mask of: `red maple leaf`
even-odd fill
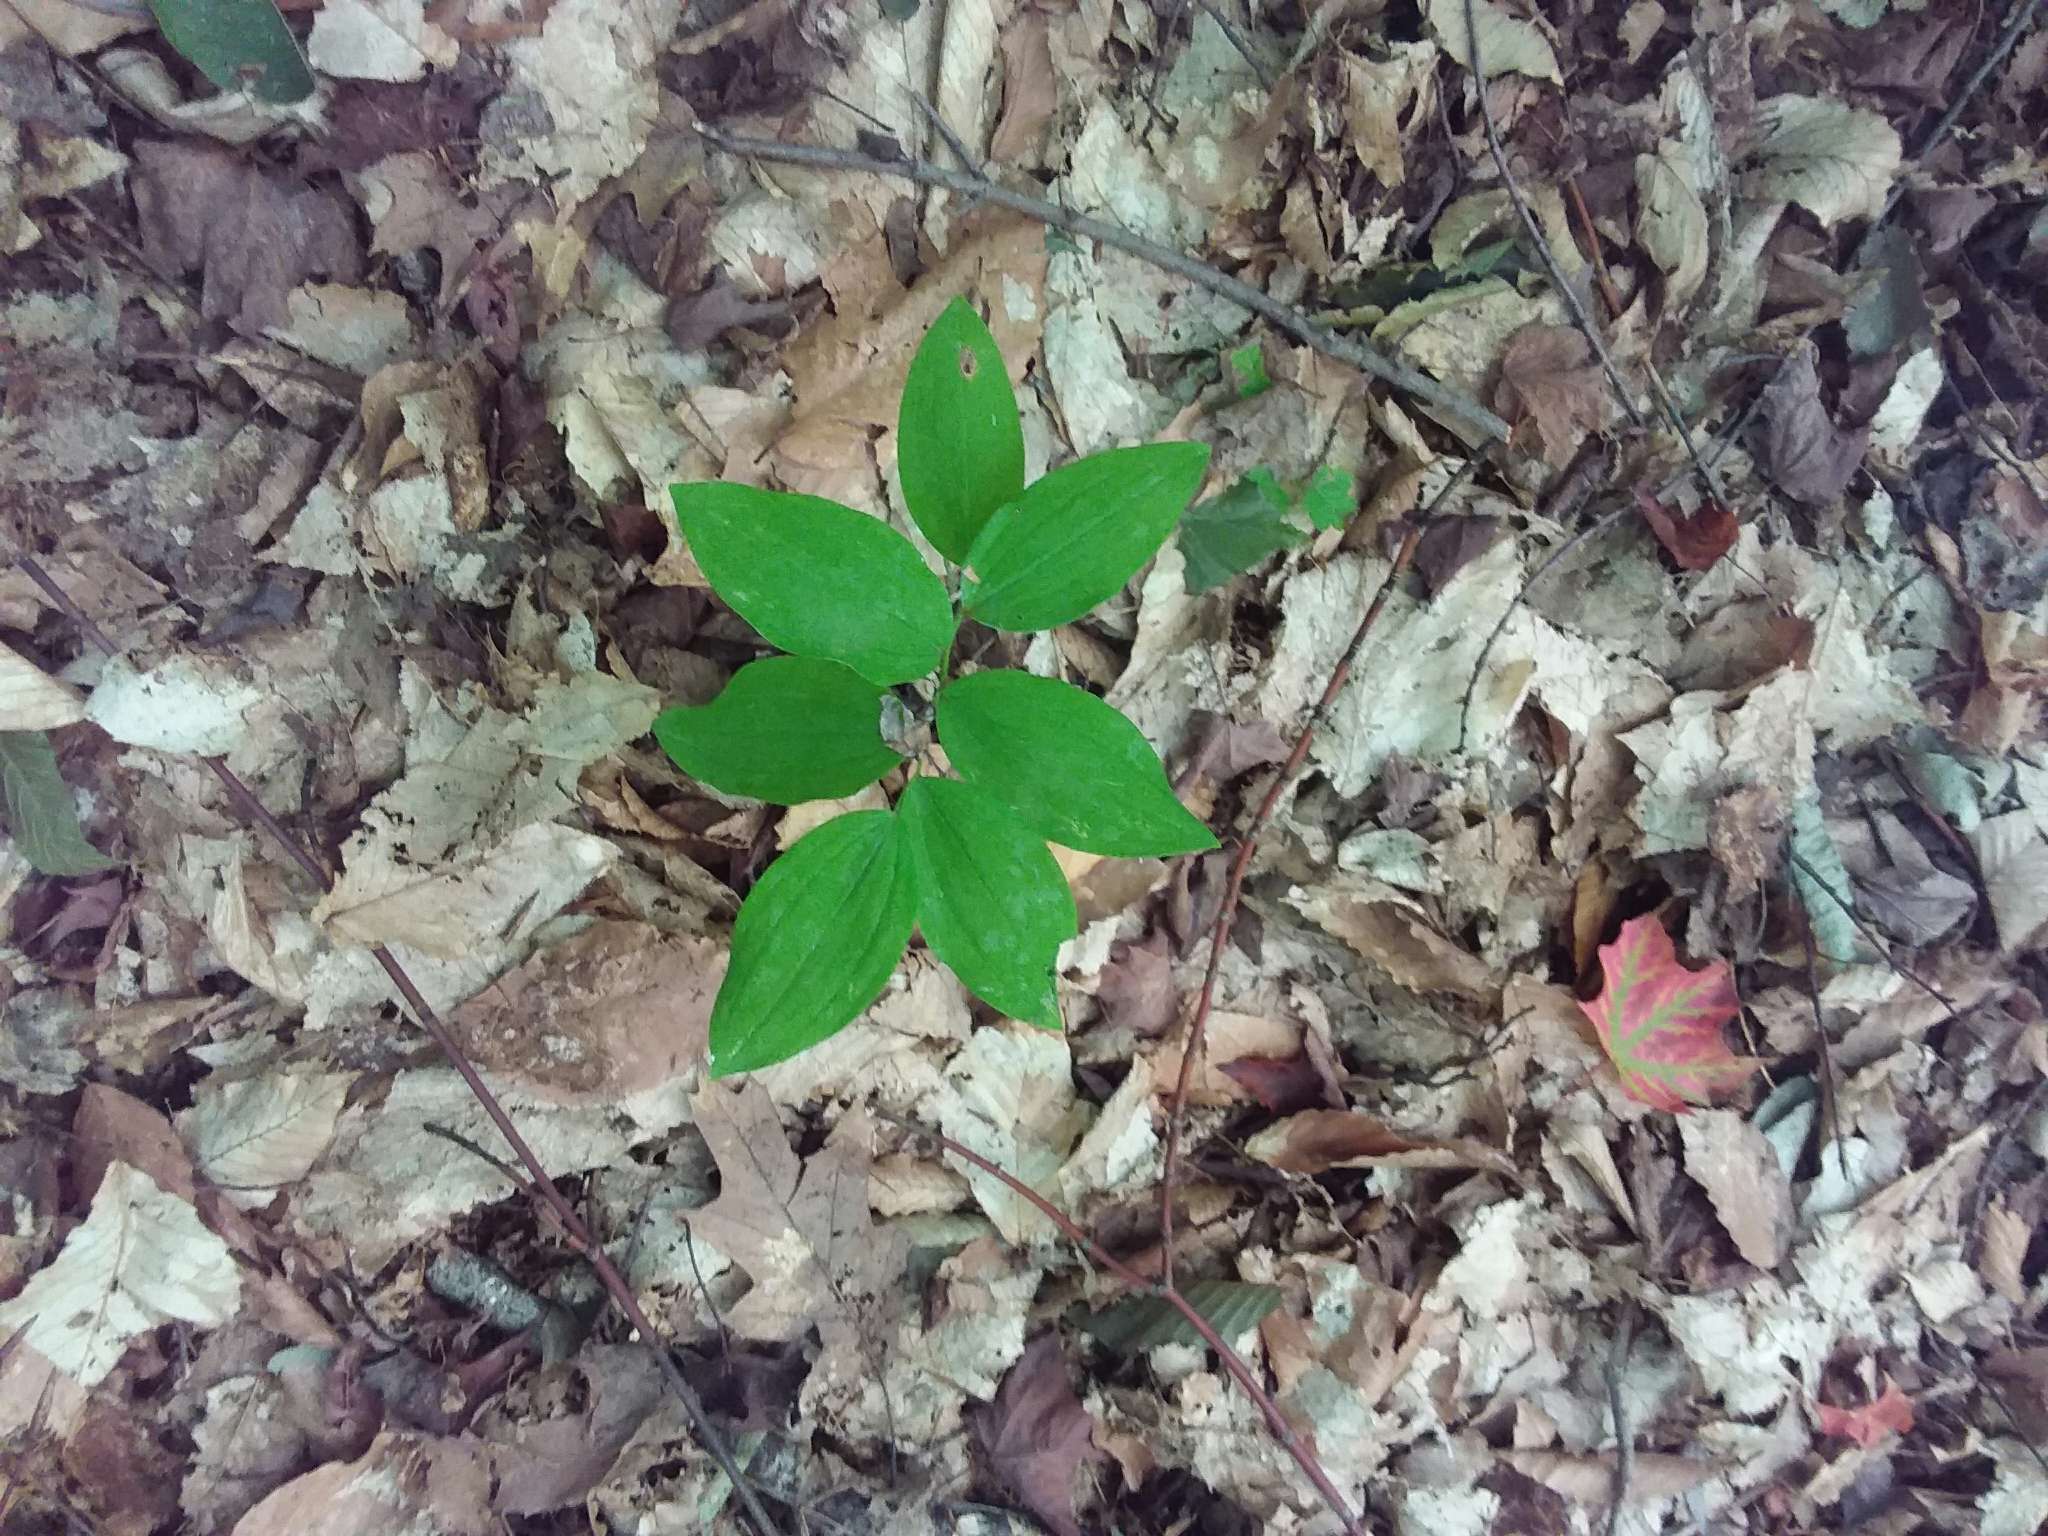
[[[1856,1408],[1844,1408],[1824,1403],[1816,1403],[1818,1423],[1821,1433],[1828,1436],[1848,1439],[1866,1448],[1877,1444],[1893,1432],[1904,1435],[1914,1427],[1914,1414],[1911,1401],[1887,1374],[1884,1391],[1872,1403]]]
[[[1707,1103],[1745,1078],[1758,1063],[1732,1055],[1725,1042],[1721,1027],[1739,1011],[1730,966],[1719,960],[1696,972],[1680,963],[1668,934],[1653,914],[1625,922],[1616,940],[1598,950],[1605,981],[1602,993],[1592,1003],[1582,1003],[1629,1096],[1657,1108],[1684,1114],[1689,1103]]]
[[[1691,515],[1673,511],[1640,486],[1635,493],[1640,512],[1659,540],[1683,570],[1702,571],[1709,569],[1732,548],[1740,532],[1734,515],[1722,502],[1709,498]]]

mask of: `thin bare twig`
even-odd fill
[[[1643,430],[1648,424],[1633,400],[1618,367],[1576,289],[1568,282],[1510,171],[1507,157],[1487,96],[1476,18],[1475,0],[1464,0],[1464,16],[1467,30],[1468,60],[1489,148],[1511,202],[1546,271],[1596,355],[1619,402],[1635,427]]]
[[[878,1117],[936,1143],[941,1148],[1002,1182],[1010,1191],[1029,1202],[1100,1265],[1137,1292],[1156,1296],[1175,1309],[1210,1349],[1214,1350],[1227,1373],[1259,1410],[1270,1435],[1288,1453],[1350,1536],[1365,1536],[1364,1528],[1312,1450],[1301,1440],[1250,1367],[1195,1307],[1170,1282],[1156,1283],[1103,1248],[1057,1206],[1002,1167],[939,1132],[886,1112],[876,1111]]]
[[[615,1307],[652,1348],[666,1379],[703,1446],[733,1486],[750,1520],[764,1536],[779,1536],[780,1528],[768,1513],[698,1395],[679,1369],[664,1339],[645,1314],[633,1292],[572,1203],[562,1194],[506,1110],[395,956],[381,943],[370,951],[417,1022],[449,1061],[526,1171],[531,1190],[588,1260]],[[312,881],[325,890],[331,878],[323,863],[264,806],[245,782],[217,756],[202,759],[240,811],[269,835]],[[109,657],[119,649],[35,559],[24,551],[17,560],[22,570]]]
[[[1485,441],[1505,441],[1509,424],[1471,397],[1360,341],[1335,332],[1299,310],[1210,265],[1117,225],[1015,190],[974,171],[949,169],[916,159],[883,159],[852,150],[738,137],[700,121],[695,129],[710,145],[732,155],[823,170],[853,171],[943,188],[1010,209],[1042,223],[1119,250],[1198,285],[1254,313],[1315,350],[1371,376],[1458,420]]]
[[[1160,1201],[1162,1272],[1166,1286],[1172,1289],[1175,1197],[1186,1100],[1196,1060],[1202,1055],[1221,964],[1229,942],[1246,874],[1262,833],[1305,760],[1315,732],[1345,686],[1359,652],[1411,559],[1435,510],[1471,476],[1479,462],[1476,458],[1465,461],[1413,524],[1304,723],[1289,754],[1248,823],[1231,866],[1224,894],[1211,932],[1208,960],[1198,1001],[1188,1032],[1174,1089],[1167,1105],[1167,1132]]]

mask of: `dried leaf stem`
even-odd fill
[[[1232,1379],[1259,1410],[1271,1437],[1288,1453],[1350,1536],[1366,1536],[1364,1527],[1313,1451],[1296,1433],[1250,1366],[1168,1279],[1156,1283],[1100,1246],[1089,1234],[1047,1198],[992,1161],[939,1132],[879,1110],[877,1116],[913,1134],[927,1138],[951,1154],[1002,1182],[1010,1191],[1029,1202],[1075,1244],[1136,1292],[1157,1296],[1175,1310],[1217,1356]]]
[[[446,1057],[512,1151],[530,1181],[530,1190],[592,1267],[616,1309],[652,1348],[666,1379],[703,1446],[732,1485],[751,1522],[762,1536],[780,1536],[780,1527],[769,1514],[693,1387],[681,1373],[664,1339],[645,1314],[631,1288],[573,1204],[561,1193],[506,1110],[392,952],[381,943],[370,951],[415,1019]],[[241,813],[270,836],[323,891],[330,884],[330,874],[313,852],[285,826],[220,757],[201,758]],[[32,556],[24,552],[17,559],[22,570],[80,629],[91,642],[110,657],[119,653],[113,642]]]
[[[1119,224],[1090,216],[1011,188],[969,169],[954,170],[914,158],[884,158],[853,150],[738,137],[700,121],[695,129],[709,145],[735,156],[822,170],[854,171],[941,188],[1010,209],[1046,225],[1119,250],[1198,285],[1254,313],[1301,342],[1461,421],[1487,441],[1505,441],[1509,424],[1475,400],[1367,344],[1329,329],[1302,311],[1206,263],[1137,234]]]

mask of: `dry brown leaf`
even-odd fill
[[[1531,323],[1511,336],[1501,360],[1500,382],[1495,395],[1496,408],[1515,426],[1526,420],[1533,426],[1542,457],[1555,468],[1567,466],[1587,431],[1597,430],[1605,420],[1608,385],[1585,337],[1572,327]]]
[[[517,1080],[526,1092],[566,1105],[600,1105],[639,1095],[694,1071],[705,1058],[711,1005],[725,966],[721,947],[708,940],[666,935],[648,924],[604,919],[564,942],[545,949],[457,1009],[448,1019],[454,1033],[479,1065]]]
[[[1500,1453],[1502,1461],[1574,1502],[1591,1507],[1603,1507],[1611,1500],[1614,1483],[1614,1453],[1588,1455],[1539,1450],[1511,1450]],[[1630,1498],[1660,1501],[1677,1498],[1726,1470],[1718,1463],[1670,1454],[1637,1451],[1631,1461]]]
[[[2031,1224],[2023,1217],[2008,1208],[2002,1200],[1994,1200],[1984,1212],[1982,1244],[1978,1259],[1978,1272],[1996,1293],[2017,1305],[2025,1301],[2027,1292],[2023,1274],[2024,1260],[2033,1235]]]
[[[1745,1260],[1763,1270],[1774,1270],[1783,1259],[1794,1227],[1790,1186],[1767,1138],[1739,1114],[1728,1109],[1691,1112],[1680,1120],[1687,1173],[1705,1189],[1716,1213]]]
[[[993,1403],[975,1414],[976,1438],[996,1474],[1056,1536],[1080,1536],[1082,1528],[1075,1517],[1076,1489],[1083,1469],[1103,1456],[1093,1442],[1094,1423],[1069,1383],[1057,1333],[1047,1332],[1030,1343],[1006,1377]]]
[[[1498,1149],[1468,1138],[1439,1139],[1411,1137],[1361,1113],[1315,1108],[1292,1115],[1252,1137],[1246,1148],[1252,1158],[1286,1173],[1317,1174],[1334,1167],[1478,1168],[1518,1181],[1520,1174],[1511,1157]]]

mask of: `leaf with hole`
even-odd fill
[[[875,518],[822,498],[724,483],[693,483],[671,487],[678,521],[704,574],[720,597],[772,644],[793,654],[842,663],[877,685],[923,677],[939,667],[956,627],[945,588],[906,539]]]
[[[692,776],[726,793],[786,804],[847,796],[880,778],[901,760],[880,738],[882,688],[836,662],[780,655],[756,661],[740,669],[714,701],[701,707],[667,709],[653,721],[653,735],[672,759]]]
[[[315,80],[297,42],[273,0],[149,0],[165,41],[221,91],[247,89],[259,100],[279,106],[299,101],[313,93]]]
[[[729,967],[710,1020],[710,1067],[714,1077],[754,1070],[782,1061],[836,1033],[877,999],[905,949],[915,920],[914,890],[901,819],[888,811],[841,814],[804,837],[770,867],[748,896],[734,924]]]
[[[1002,631],[1045,630],[1078,618],[1117,593],[1157,551],[1202,483],[1209,457],[1207,444],[1161,443],[1105,451],[1052,471],[996,512],[968,552],[970,577],[963,587],[963,607],[982,623]]]
[[[938,551],[956,564],[964,563],[975,539],[998,508],[1017,497],[1024,487],[1024,443],[1016,401],[997,343],[971,305],[956,297],[932,324],[912,361],[899,404],[898,465],[905,503],[914,522]]]
[[[1270,470],[1260,465],[1228,489],[1193,506],[1182,518],[1178,538],[1185,562],[1183,583],[1190,594],[1211,590],[1302,539],[1302,531],[1290,520],[1288,499]]]
[[[1215,848],[1217,839],[1174,796],[1161,761],[1136,726],[1104,701],[1061,681],[1003,670],[977,673],[946,685],[935,701],[937,730],[951,763],[962,778],[1002,801],[1036,834],[1072,848],[1121,857],[1156,856]]]
[[[1684,1113],[1689,1103],[1709,1103],[1754,1072],[1757,1062],[1733,1056],[1723,1036],[1723,1025],[1740,1010],[1730,967],[1719,959],[1697,972],[1682,965],[1663,926],[1652,913],[1626,922],[1614,942],[1597,951],[1606,983],[1594,1002],[1581,1003],[1630,1097],[1673,1113]]]
[[[73,791],[61,776],[53,746],[47,734],[39,731],[0,731],[0,790],[4,790],[7,828],[21,854],[38,873],[53,876],[78,876],[117,866],[120,862],[94,850],[81,830]]]
[[[1068,885],[1044,843],[1015,813],[982,789],[962,781],[927,777],[911,781],[898,807],[915,883],[916,920],[929,947],[975,995],[1010,1017],[1050,1030],[1061,1026],[1052,974],[1056,952],[1076,931],[1076,911]]]

